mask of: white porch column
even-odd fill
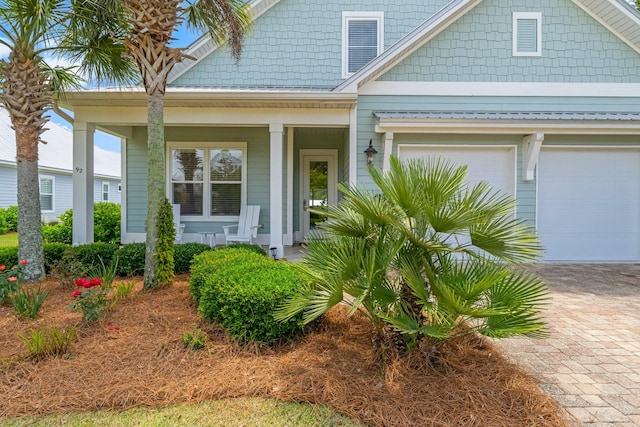
[[[286,235],[284,244],[289,246],[293,245],[293,238],[294,230],[293,232],[294,198],[294,181],[293,177],[294,173],[294,128],[290,126],[287,130],[287,143],[286,147],[287,151],[287,165],[286,186],[287,208],[287,220]]]
[[[76,121],[73,125],[73,217],[72,240],[73,244],[76,245],[93,242],[94,236],[94,229],[93,225],[94,217],[93,205],[94,201],[93,185],[94,171],[94,137],[95,125],[91,123],[81,122]]]
[[[355,185],[357,182],[357,175],[358,155],[357,142],[358,144],[357,135],[357,106],[354,106],[350,112],[349,123],[349,163],[348,180],[350,184]]]
[[[282,123],[273,123],[269,125],[270,137],[270,242],[269,247],[277,249],[277,258],[282,258],[284,254],[283,243],[283,143],[283,134],[284,128]]]
[[[390,169],[390,158],[392,154],[394,137],[394,132],[386,132],[384,142],[383,165],[383,171],[387,173]]]

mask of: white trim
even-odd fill
[[[41,206],[41,214],[46,214],[55,213],[55,176],[51,175],[43,175],[39,174],[39,195],[41,200],[43,194],[41,188],[41,184],[40,180],[45,179],[51,180],[52,184],[52,192],[49,194],[45,194],[51,196],[51,210],[43,210]]]
[[[528,182],[533,181],[535,176],[535,169],[538,162],[540,150],[545,136],[543,133],[536,133],[523,137],[522,148],[523,146],[522,167],[523,181]]]
[[[358,147],[358,133],[357,131],[358,115],[357,105],[350,111],[349,124],[349,155],[348,162],[349,166],[348,177],[348,181],[351,185],[355,185],[357,183]]]
[[[338,160],[338,149],[299,149],[299,178],[300,182],[299,195],[299,222],[298,241],[304,240],[306,228],[304,219],[305,217],[303,203],[305,188],[305,157],[314,156],[326,158],[333,162],[333,168],[328,171],[328,184],[329,190],[328,199],[328,203],[332,203],[337,204]]]
[[[203,181],[203,216],[197,216],[181,215],[181,222],[224,222],[237,221],[239,217],[237,215],[223,216],[214,216],[210,215],[211,203],[210,188],[211,184],[210,179],[210,157],[209,150],[214,149],[239,149],[243,151],[242,166],[241,206],[247,205],[247,189],[248,185],[247,178],[247,142],[191,141],[167,141],[166,147],[166,194],[171,203],[173,203],[171,168],[172,163],[171,152],[174,149],[182,149],[186,148],[201,149],[205,150],[203,169],[204,174]]]
[[[286,193],[287,201],[287,224],[286,233],[284,241],[284,244],[289,246],[293,245],[294,233],[293,217],[294,213],[294,134],[295,128],[289,126],[287,129],[287,195]]]
[[[94,238],[94,144],[95,124],[82,121],[75,117],[73,127],[73,174],[72,178],[73,198],[73,218],[72,241],[74,245],[92,243]]]
[[[349,22],[354,21],[376,21],[377,25],[377,47],[376,58],[384,49],[384,12],[368,12],[342,11],[342,77],[344,80],[358,71],[350,72],[348,69],[348,62],[349,57],[348,52],[348,34]]]
[[[518,97],[619,97],[638,98],[640,93],[640,83],[590,83],[502,82],[416,82],[406,81],[400,82],[378,81],[371,81],[362,86],[359,90],[359,95],[370,95],[374,96],[387,95],[407,96],[411,95],[434,96],[457,96]]]
[[[121,206],[121,242],[125,244],[125,238],[127,234],[127,210],[128,206],[127,199],[127,194],[128,190],[127,187],[127,150],[127,138],[121,138],[121,180],[122,188],[120,204]]]
[[[512,56],[537,57],[542,56],[542,14],[539,12],[513,12],[512,27]],[[536,52],[520,52],[517,47],[518,45],[518,20],[536,20]]]

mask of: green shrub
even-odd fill
[[[176,233],[173,219],[172,206],[166,197],[160,208],[158,223],[158,240],[154,257],[156,264],[156,280],[158,285],[168,285],[172,284],[174,275],[174,244]]]
[[[282,302],[304,286],[304,281],[299,272],[289,263],[278,262],[244,249],[229,249],[209,252],[200,255],[194,260],[192,278],[197,275],[196,281],[204,279],[202,284],[194,286],[192,282],[192,293],[195,288],[199,303],[198,310],[206,320],[221,324],[235,340],[241,343],[249,343],[253,342],[271,344],[286,338],[291,338],[301,333],[303,328],[301,314],[283,322],[274,321],[274,311]]]
[[[51,277],[58,282],[63,289],[74,289],[76,279],[86,276],[87,270],[73,255],[72,251],[68,250],[67,255],[55,262],[49,264],[50,272]]]
[[[16,311],[16,316],[21,320],[26,319],[35,320],[38,316],[40,310],[50,291],[48,288],[42,289],[39,285],[38,288],[32,287],[22,287],[18,289],[18,291],[13,293],[8,296],[9,301]]]
[[[5,215],[5,210],[0,208],[0,235],[5,234],[9,231],[9,229],[6,222]]]
[[[98,242],[113,243],[120,243],[121,237],[121,205],[111,202],[98,202],[94,204],[94,241]]]
[[[195,256],[207,251],[211,251],[212,249],[209,245],[200,243],[186,243],[175,245],[174,256],[174,265],[176,274],[182,274],[190,271],[191,263]]]
[[[0,247],[0,265],[4,265],[8,268],[18,263],[18,246],[8,246],[6,247]]]
[[[71,248],[71,246],[67,244],[61,243],[45,243],[43,246],[44,257],[45,261],[45,267],[47,273],[51,272],[53,266],[63,259],[65,252]]]
[[[119,247],[117,244],[111,243],[96,242],[87,244],[75,246],[71,248],[73,255],[88,271],[97,269],[101,267],[103,262],[106,265],[110,264],[113,260],[115,254]]]
[[[120,239],[121,221],[120,217],[121,209],[120,205],[110,202],[98,202],[94,204],[94,241],[106,243],[119,243]],[[73,210],[69,209],[59,216],[60,222],[56,224],[42,226],[43,238],[44,242],[72,243]]]
[[[72,244],[72,227],[63,223],[56,223],[58,224],[44,225],[42,227],[43,242],[47,243],[53,243]]]
[[[260,246],[259,245],[244,243],[235,243],[237,244],[232,244],[225,247],[228,248],[238,248],[248,250],[264,256],[267,256],[267,252]]]
[[[14,205],[4,209],[4,217],[8,231],[9,232],[17,232],[18,224],[18,206]]]
[[[118,276],[125,277],[129,277],[144,274],[145,254],[145,250],[146,246],[145,243],[131,243],[129,244],[125,244],[116,251],[115,256],[118,260]]]
[[[68,354],[72,342],[76,334],[76,325],[69,329],[59,329],[54,325],[51,330],[47,330],[46,325],[40,330],[31,330],[26,335],[17,334],[25,344],[29,352],[29,356],[34,360],[41,360],[47,357],[62,356]]]
[[[199,350],[204,348],[205,346],[207,336],[202,330],[195,325],[192,325],[191,329],[182,335],[182,342],[184,347],[193,350]]]

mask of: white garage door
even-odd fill
[[[515,195],[515,147],[451,146],[400,145],[398,146],[399,159],[423,158],[439,156],[450,160],[461,166],[468,165],[468,180],[471,186],[481,181],[486,181],[491,184],[493,188],[501,190],[513,196]]]
[[[640,150],[616,149],[542,148],[538,165],[538,232],[547,252],[546,259],[552,261],[638,261],[640,257]]]

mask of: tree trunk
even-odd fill
[[[147,95],[148,121],[148,180],[147,184],[148,190],[148,207],[146,225],[146,246],[144,280],[144,287],[148,289],[156,286],[158,282],[156,274],[157,264],[155,257],[158,241],[158,226],[160,210],[165,198],[165,146],[163,112],[163,91],[156,91]]]
[[[22,280],[29,282],[38,282],[44,277],[44,265],[43,242],[40,213],[41,212],[39,186],[38,157],[38,150],[39,134],[33,126],[26,126],[26,129],[16,128],[17,158],[17,187],[18,209],[18,235],[19,239],[18,250],[18,256],[20,260],[27,260],[28,264],[24,266]]]

